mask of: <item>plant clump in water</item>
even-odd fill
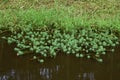
[[[109,51],[115,52],[114,51],[114,47],[119,44],[118,39],[114,34],[104,31],[96,31],[91,28],[87,29],[80,29],[75,31],[71,31],[69,32],[57,29],[53,30],[54,31],[38,30],[34,30],[30,29],[26,31],[22,31],[17,33],[15,32],[10,36],[6,38],[9,44],[10,43],[15,43],[16,45],[16,47],[14,49],[17,53],[18,56],[26,54],[31,52],[36,56],[33,56],[33,60],[37,60],[42,63],[45,60],[42,58],[51,57],[56,57],[59,52],[62,52],[66,54],[72,54],[79,58],[83,58],[84,57],[90,59],[94,59],[100,62],[102,62],[102,55],[104,55]]]

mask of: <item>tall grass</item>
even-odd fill
[[[67,7],[62,7],[47,9],[45,7],[38,10],[33,9],[23,10],[24,9],[17,10],[10,10],[12,9],[0,11],[0,29],[2,28],[6,28],[12,31],[16,30],[17,29],[25,30],[30,24],[32,27],[33,28],[37,28],[35,29],[40,28],[38,29],[43,28],[48,28],[52,26],[54,26],[54,28],[62,28],[66,30],[77,29],[81,28],[82,27],[92,27],[102,29],[111,29],[116,31],[120,31],[120,16],[119,14],[111,17],[103,18],[100,17],[95,15],[89,16],[89,14],[77,15],[77,17],[74,13],[75,11],[74,7],[70,7],[66,8]],[[71,9],[72,8],[74,9]]]
[[[82,27],[84,28],[87,27],[98,28],[102,30],[103,29],[109,29],[115,31],[120,32],[120,14],[118,8],[119,10],[119,0],[106,1],[102,0],[99,1],[95,0],[88,0],[90,1],[84,0],[77,1],[71,0],[72,1],[67,0],[63,1],[64,0],[40,0],[42,1],[34,0],[29,0],[31,1],[25,0],[17,0],[16,3],[14,6],[15,7],[12,7],[13,5],[9,3],[15,3],[15,1],[11,0],[7,0],[7,3],[4,4],[0,3],[0,8],[2,9],[1,5],[5,7],[8,4],[9,7],[6,7],[8,9],[6,9],[0,10],[0,29],[6,28],[12,31],[19,30],[24,30],[28,28],[30,26],[35,29],[39,29],[48,28],[52,26],[54,29],[57,28],[65,30],[69,30],[78,29]],[[53,6],[49,6],[49,4],[53,4]],[[38,4],[43,4],[40,6],[36,4]],[[18,5],[18,7],[16,6],[15,5]],[[0,1],[3,2],[5,1]],[[19,1],[19,5],[18,3]],[[28,8],[29,6],[30,8]],[[26,4],[23,4],[24,3]],[[31,4],[31,7],[30,6]],[[49,7],[51,8],[48,8]]]

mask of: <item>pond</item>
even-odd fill
[[[73,56],[69,55],[63,55],[61,52],[56,58],[52,59],[50,58],[46,59],[44,63],[42,63],[42,64],[35,61],[31,61],[29,60],[31,56],[26,55],[24,56],[16,56],[14,50],[13,51],[13,46],[8,45],[5,41],[0,40],[0,80],[119,80],[120,72],[120,53],[119,55],[120,49],[120,45],[116,47],[116,49],[114,53],[109,53],[103,57],[104,62],[102,63],[96,62],[98,61],[82,58],[77,58]]]

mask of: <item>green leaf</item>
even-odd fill
[[[103,62],[103,59],[96,58],[98,59],[95,59],[99,62]]]
[[[102,52],[103,55],[107,54],[105,53],[107,52]]]
[[[39,62],[42,63],[44,62],[44,59],[38,59]]]
[[[45,57],[47,57],[47,54],[42,55]]]
[[[77,52],[76,57],[79,57],[79,53],[78,54]]]
[[[35,56],[33,56],[33,59],[37,59],[37,57]]]
[[[119,43],[120,42],[116,42],[117,46]]]
[[[82,54],[78,55],[82,58],[85,56]]]
[[[17,56],[23,55],[24,53],[22,51],[18,51]]]
[[[87,55],[87,58],[90,59],[92,57],[89,55]]]
[[[112,46],[115,47],[117,45],[113,43]]]
[[[110,50],[113,52],[116,50],[112,49]]]
[[[7,39],[7,37],[3,36],[4,37],[0,37],[3,39]]]
[[[14,48],[15,51],[20,51],[20,49],[18,48]]]
[[[36,53],[40,53],[40,49],[38,49],[37,48]]]
[[[103,42],[103,46],[107,46],[107,43],[105,42]]]
[[[87,53],[90,51],[86,50],[86,54]]]
[[[11,44],[12,42],[12,40],[10,39],[8,39],[8,44]]]
[[[94,55],[97,57],[100,57],[100,55],[98,54]]]
[[[31,46],[30,51],[34,51],[34,47],[33,49]]]
[[[56,56],[56,52],[53,52],[53,56]]]

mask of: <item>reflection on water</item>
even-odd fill
[[[45,80],[51,80],[52,79],[52,75],[53,73],[57,73],[59,70],[60,66],[58,65],[56,65],[55,68],[51,69],[53,68],[40,68],[40,69],[39,73],[40,71],[40,76]]]
[[[23,72],[12,69],[10,71],[6,72],[5,72],[2,74],[0,74],[0,80],[53,80],[52,78],[52,74],[56,73],[57,72],[58,72],[57,68],[55,69],[44,68],[40,68],[40,69],[39,73],[41,74],[37,75],[36,76],[37,71],[36,73],[32,73],[28,71],[28,72],[21,71]],[[76,78],[76,79],[73,80],[95,80],[94,73],[92,72],[88,72],[90,73],[86,73],[78,74]],[[57,65],[56,67],[58,67]],[[53,79],[55,80],[57,79]],[[39,76],[39,79],[38,77]],[[24,79],[23,78],[24,76]]]
[[[5,72],[1,74],[0,75],[0,80],[12,80],[10,79],[15,80],[15,72],[13,68],[10,72]]]
[[[24,80],[35,80],[38,78],[36,77],[40,77],[37,79],[44,80],[52,80],[52,76],[54,76],[51,74],[57,73],[59,70],[60,66],[58,65],[54,66],[56,67],[51,68],[47,68],[43,67],[45,68],[40,68],[40,69],[36,71],[34,70],[35,71],[28,70],[30,71],[25,71],[21,70],[21,71],[13,69],[11,69],[11,70],[6,72],[2,72],[2,74],[0,71],[0,80],[23,80],[23,76],[24,78]]]
[[[87,72],[80,74],[78,74],[75,80],[95,80],[94,73],[92,72],[85,73]]]
[[[61,54],[54,59],[46,59],[45,63],[41,64],[40,64],[36,62],[32,62],[28,60],[30,58],[26,56],[18,57],[15,54],[15,52],[13,52],[13,47],[12,47],[8,45],[7,46],[5,42],[0,43],[0,80],[119,80],[120,70],[120,65],[119,60],[120,62],[120,57],[119,53],[120,51],[120,46],[116,47],[116,51],[115,53],[109,54],[104,57],[104,61],[103,63],[99,63],[93,60],[83,59],[76,58],[73,56],[68,55],[68,56]]]

